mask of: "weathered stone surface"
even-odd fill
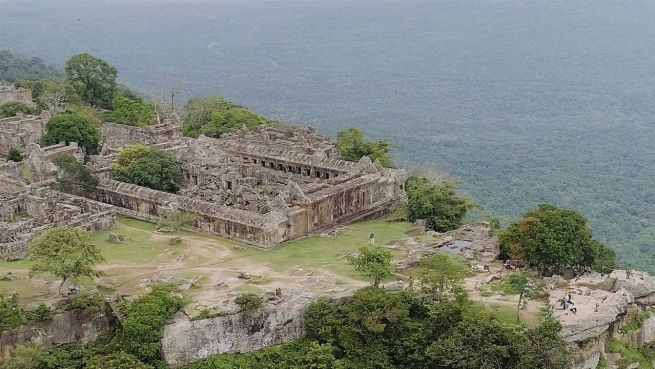
[[[232,352],[248,352],[283,343],[292,341],[304,335],[304,325],[302,314],[310,300],[285,298],[281,302],[275,305],[265,305],[261,310],[254,312],[241,313],[202,320],[191,321],[186,315],[179,313],[175,318],[173,322],[165,327],[162,343],[162,352],[165,359],[172,367],[176,367],[203,359],[211,355]]]
[[[628,291],[636,298],[640,298],[648,296],[655,292],[655,278],[644,272],[636,271],[632,271],[629,279],[625,270],[616,270],[611,273],[608,278],[614,282],[610,291],[617,291],[621,289],[624,289]]]
[[[627,313],[628,306],[634,299],[628,291],[622,289],[615,292],[610,292],[599,290],[592,290],[586,287],[580,287],[572,292],[572,298],[577,308],[577,314],[566,310],[562,310],[560,301],[571,291],[558,289],[550,291],[549,306],[554,316],[560,323],[562,327],[560,333],[564,340],[570,343],[577,342],[583,342],[597,337],[607,331],[610,325],[616,323],[621,317]],[[598,309],[595,308],[598,303]]]
[[[22,326],[6,331],[0,332],[0,360],[5,358],[8,348],[20,344],[29,342],[47,345],[54,345],[70,343],[76,343],[85,345],[96,341],[102,333],[110,331],[110,319],[102,312],[94,313],[90,313],[82,311],[68,311],[59,314],[55,314],[51,321],[42,322],[32,326]]]

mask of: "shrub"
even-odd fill
[[[80,293],[70,297],[62,302],[60,306],[61,309],[69,311],[74,310],[79,310],[86,311],[91,313],[98,312],[106,308],[106,302],[104,298],[97,293],[90,294],[88,293]]]
[[[31,323],[35,323],[43,321],[50,320],[53,315],[53,311],[49,307],[44,304],[40,304],[37,308],[31,311],[27,312],[25,316],[26,322]]]
[[[23,153],[20,149],[13,147],[9,149],[7,156],[7,160],[15,162],[19,162],[23,160]]]
[[[261,307],[263,300],[261,297],[256,294],[252,293],[242,293],[235,299],[235,303],[237,304],[239,308],[242,312],[255,310]]]
[[[32,109],[23,103],[18,101],[10,101],[0,105],[0,118],[11,117],[15,116],[19,113],[25,114],[29,114],[34,113]]]
[[[182,179],[180,168],[170,153],[166,152],[155,146],[141,145],[134,145],[125,148],[120,152],[116,161],[112,165],[112,172],[114,179],[121,181],[151,188],[157,190],[173,192],[177,190]]]
[[[155,285],[150,293],[140,297],[127,305],[125,311],[127,316],[123,323],[122,337],[126,350],[144,363],[157,366],[161,364],[160,354],[161,340],[163,336],[163,329],[167,322],[182,306],[182,300],[174,296],[175,288],[168,285]]]

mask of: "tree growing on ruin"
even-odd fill
[[[359,254],[351,259],[350,262],[354,267],[354,269],[364,276],[370,278],[372,287],[377,288],[380,282],[385,278],[391,275],[391,265],[392,255],[389,250],[379,247],[374,247],[364,246],[359,249]]]
[[[457,194],[454,182],[443,182],[439,184],[435,184],[424,177],[410,176],[406,182],[406,190],[408,198],[407,209],[409,221],[414,221],[418,219],[424,219],[428,228],[440,232],[444,232],[456,229],[462,225],[464,217],[469,209],[475,206],[471,201],[464,197]]]
[[[379,160],[382,165],[386,167],[392,167],[393,165],[390,155],[391,143],[387,140],[365,141],[363,131],[353,127],[337,132],[337,143],[342,157],[347,160],[353,161],[357,161],[364,156],[368,156],[372,161]]]
[[[77,189],[88,191],[92,190],[97,186],[99,181],[93,170],[72,157],[67,155],[59,155],[53,159],[54,164],[60,169],[59,171],[57,180],[60,192],[75,193]]]
[[[117,86],[116,82],[117,70],[108,64],[103,60],[92,56],[88,54],[84,53],[78,55],[72,56],[66,63],[65,69],[67,78],[76,90],[83,102],[95,107],[107,109],[111,108],[111,103],[115,94]]]
[[[182,179],[180,168],[170,153],[166,152],[155,146],[143,145],[133,145],[125,148],[120,152],[116,160],[112,165],[112,173],[114,179],[121,181],[151,188],[157,190],[172,192],[176,192]]]
[[[147,102],[140,98],[135,97],[117,96],[112,102],[113,111],[110,114],[109,119],[113,122],[142,127],[156,122],[155,107],[152,103]]]
[[[0,105],[0,118],[12,117],[19,114],[29,114],[33,113],[33,109],[32,109],[23,103],[18,101],[10,101]]]
[[[222,134],[240,128],[245,125],[247,127],[256,127],[260,125],[269,123],[267,119],[241,106],[237,105],[218,96],[213,96],[189,100],[184,107],[184,120],[182,129],[184,136],[196,137],[201,134],[211,137],[218,137]]]
[[[67,144],[71,142],[77,142],[80,146],[88,151],[93,151],[98,147],[101,137],[99,129],[88,119],[80,114],[70,113],[61,113],[52,116],[46,125],[46,132],[41,138],[39,143],[43,146],[47,146],[57,144],[64,141]]]
[[[543,274],[555,273],[565,268],[584,267],[594,267],[598,269],[610,269],[615,267],[613,251],[592,237],[592,233],[583,215],[573,210],[561,209],[552,205],[541,205],[536,209],[525,213],[522,218],[508,226],[500,235],[501,249],[501,257],[522,260]]]
[[[102,273],[95,268],[96,264],[101,263],[105,261],[97,246],[92,243],[88,232],[75,229],[55,228],[45,232],[31,242],[28,249],[28,259],[33,263],[31,269],[33,273],[50,273],[61,279],[59,291],[67,280],[77,278],[81,276],[94,277],[100,276]]]

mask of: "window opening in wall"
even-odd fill
[[[266,162],[263,160],[262,159],[261,164],[264,168],[266,166]]]
[[[226,185],[227,189],[232,189],[232,182],[230,181],[226,181]]]
[[[330,178],[330,174],[326,172],[325,175],[325,179],[329,179]]]
[[[283,164],[278,164],[278,170],[284,170],[284,168]]]
[[[320,178],[321,176],[321,172],[319,171],[315,171],[315,176],[316,178]]]

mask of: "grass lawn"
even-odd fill
[[[288,242],[272,250],[263,250],[259,255],[251,256],[249,260],[268,264],[274,269],[281,272],[294,270],[296,266],[304,268],[309,267],[313,268],[324,267],[338,274],[359,279],[361,278],[348,263],[345,256],[368,244],[369,234],[374,233],[376,245],[383,245],[391,241],[407,237],[407,233],[411,230],[411,223],[405,222],[389,221],[379,219],[355,224],[347,226],[347,230],[335,237],[328,237],[312,236]],[[400,258],[401,252],[392,250],[396,258]]]

